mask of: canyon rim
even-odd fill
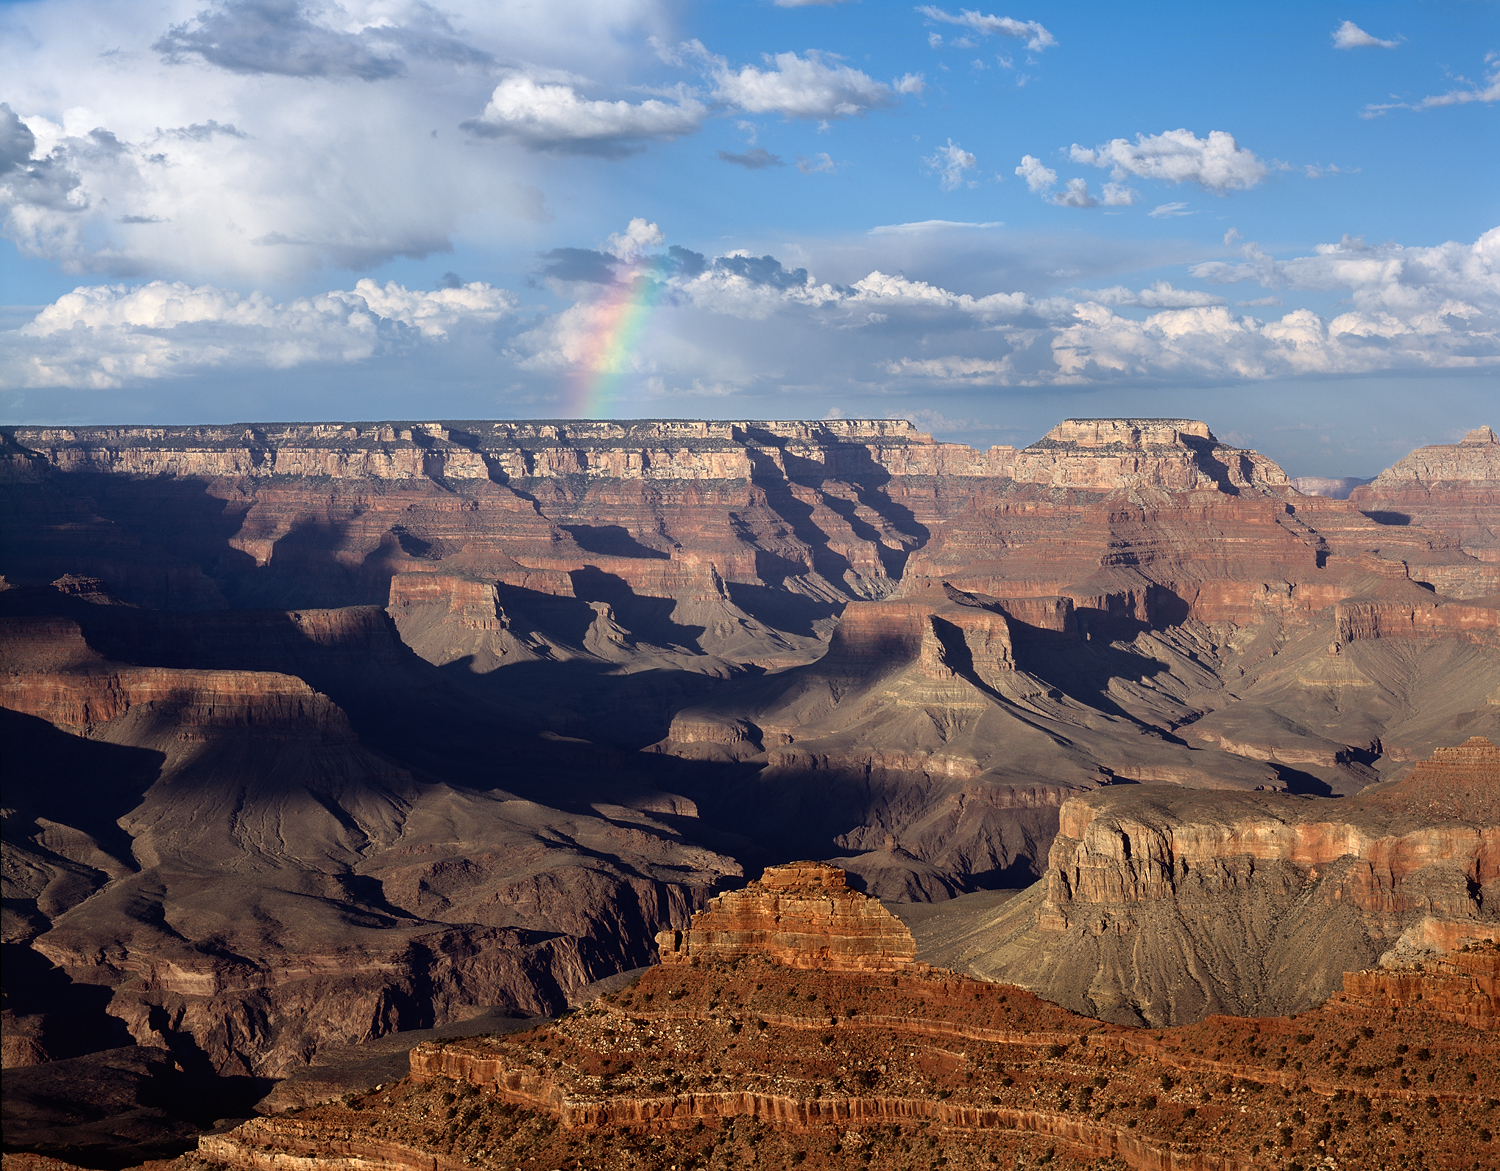
[[[1464,958],[1500,932],[1500,446],[1490,428],[1412,454],[1344,498],[1303,494],[1273,462],[1185,419],[1068,419],[1023,449],[941,443],[904,421],[409,422],[161,427],[3,428],[5,844],[6,1149],[103,1168],[183,1155],[260,1168],[199,1135],[219,1120],[285,1111],[401,1079],[412,1044],[511,1029],[586,1004],[644,966],[766,962],[816,973],[914,971],[1042,996],[1077,1029],[1216,1029],[1391,998],[1402,1027],[1494,1031],[1494,980]],[[1032,1129],[1068,1158],[1154,1159],[1113,1133],[1046,1122]],[[1036,1068],[1025,1084],[1056,1094],[1071,1075]],[[791,892],[768,916],[759,899],[782,884]],[[848,915],[843,942],[809,942]],[[923,1125],[968,1126],[939,1110]]]

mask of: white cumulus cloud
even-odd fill
[[[1023,156],[1020,164],[1015,169],[1014,173],[1025,180],[1030,191],[1039,194],[1046,192],[1056,185],[1058,178],[1057,172],[1047,167],[1037,158],[1028,154]]]
[[[790,51],[767,56],[764,69],[750,64],[734,69],[723,58],[710,58],[716,98],[749,113],[779,113],[785,117],[827,119],[853,116],[895,103],[893,88],[829,56],[811,49],[802,55]],[[902,79],[909,88],[912,82]]]
[[[1076,323],[1057,332],[1051,343],[1060,373],[1087,379],[1114,376],[1228,377],[1261,378],[1316,374],[1348,374],[1397,369],[1479,369],[1500,366],[1500,227],[1469,245],[1451,242],[1432,247],[1372,246],[1357,237],[1318,247],[1314,255],[1279,261],[1252,244],[1245,245],[1243,263],[1211,262],[1192,266],[1189,271],[1200,279],[1233,283],[1249,280],[1271,288],[1346,292],[1352,309],[1326,320],[1308,309],[1294,309],[1277,320],[1263,322],[1217,305],[1165,310],[1138,321],[1119,317],[1099,302],[1078,307]],[[1277,304],[1280,298],[1268,297],[1241,302],[1245,307]]]
[[[1191,308],[1158,312],[1139,322],[1117,316],[1105,306],[1084,304],[1077,309],[1077,324],[1058,330],[1051,343],[1059,374],[1089,380],[1113,376],[1258,379],[1314,374],[1354,374],[1389,369],[1462,369],[1497,364],[1493,341],[1482,359],[1468,351],[1471,339],[1451,330],[1424,331],[1394,319],[1374,320],[1355,314],[1342,314],[1327,322],[1309,309],[1297,309],[1272,322],[1237,316],[1225,307]]]
[[[1120,137],[1094,149],[1072,144],[1068,157],[1076,163],[1112,169],[1112,178],[1119,182],[1129,175],[1175,183],[1192,182],[1216,193],[1253,187],[1267,176],[1269,169],[1254,153],[1239,146],[1232,135],[1223,131],[1211,131],[1206,138],[1200,139],[1187,129],[1176,129],[1153,135],[1138,134],[1135,142]]]
[[[612,233],[607,240],[605,251],[622,260],[630,261],[645,255],[653,248],[660,247],[665,241],[665,235],[656,223],[647,221],[642,216],[631,219],[624,233]]]
[[[1475,325],[1500,318],[1500,227],[1487,231],[1472,245],[1450,242],[1431,247],[1406,247],[1393,243],[1370,245],[1361,237],[1344,236],[1338,244],[1318,245],[1314,255],[1280,261],[1252,242],[1242,248],[1243,263],[1215,261],[1194,265],[1190,270],[1199,279],[1221,283],[1255,282],[1266,288],[1317,291],[1348,290],[1357,312],[1388,317],[1440,331],[1451,327],[1443,322],[1467,321]]]
[[[405,346],[443,343],[455,330],[491,325],[510,314],[517,303],[514,295],[479,282],[427,292],[364,279],[353,288],[279,303],[258,292],[246,296],[217,287],[156,280],[140,286],[102,285],[80,287],[44,309],[18,331],[0,335],[0,384],[10,387],[76,387],[110,389],[131,383],[225,367],[286,368],[319,362],[356,363]]]
[[[1351,21],[1345,19],[1332,34],[1334,48],[1349,50],[1362,47],[1372,47],[1395,48],[1399,42],[1394,40],[1384,40],[1377,38],[1360,28]]]
[[[1086,181],[1078,178],[1073,178],[1066,182],[1064,190],[1052,197],[1052,202],[1059,206],[1081,208],[1091,208],[1097,206],[1097,201],[1090,195]]]
[[[1058,173],[1033,156],[1025,155],[1014,173],[1025,180],[1030,192],[1041,195],[1044,200],[1058,206],[1085,209],[1099,206],[1099,202],[1089,191],[1087,182],[1080,178],[1067,179],[1061,192],[1053,192],[1058,182]],[[1111,206],[1132,205],[1137,194],[1125,185],[1111,182],[1104,186],[1104,203]]]
[[[483,136],[509,138],[533,150],[617,156],[643,149],[650,140],[672,138],[698,131],[709,109],[690,96],[673,103],[651,98],[641,102],[592,100],[581,97],[572,84],[543,81],[519,72],[504,79],[495,88],[481,116],[464,123],[464,128]]]

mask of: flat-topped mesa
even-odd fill
[[[1157,418],[1143,419],[1121,418],[1076,418],[1065,420],[1047,433],[1042,442],[1064,443],[1089,448],[1116,446],[1139,448],[1155,446],[1186,446],[1183,437],[1218,442],[1205,422],[1197,420]]]
[[[923,673],[933,678],[945,678],[960,670],[973,674],[992,687],[999,677],[1015,669],[1011,632],[1001,599],[984,598],[948,587],[944,591],[928,590],[913,597],[876,602],[851,602],[845,607],[820,673],[864,678],[914,659],[920,662]],[[1072,613],[1052,599],[1022,599],[1015,605],[1029,616],[1048,618]]]
[[[1066,419],[1037,442],[1015,453],[1010,473],[1016,482],[1100,492],[1143,487],[1169,491],[1216,490],[1237,494],[1241,490],[1290,492],[1290,480],[1279,466],[1259,454],[1223,445],[1204,422],[1193,419]]]
[[[704,910],[695,914],[688,930],[659,932],[657,942],[663,964],[689,964],[702,959],[724,960],[760,954],[790,968],[830,971],[890,972],[913,966],[917,947],[909,928],[874,899],[848,888],[843,869],[808,861],[767,868],[759,880],[742,889],[715,896]]]

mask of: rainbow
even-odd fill
[[[640,345],[652,312],[666,287],[644,270],[617,286],[607,298],[595,304],[593,329],[576,368],[573,391],[568,400],[569,414],[574,417],[591,418],[609,417],[615,411],[623,377],[630,369],[630,359]]]

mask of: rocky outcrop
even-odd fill
[[[1500,639],[1500,609],[1493,605],[1482,605],[1435,598],[1425,591],[1407,589],[1394,596],[1398,591],[1387,591],[1385,596],[1350,597],[1342,600],[1335,606],[1335,625],[1338,639],[1343,642],[1367,639],[1452,637],[1492,643]]]
[[[843,869],[808,862],[769,868],[749,887],[715,896],[686,930],[664,932],[656,938],[662,964],[683,964],[761,954],[789,967],[836,971],[889,972],[909,966],[915,956],[916,946],[909,929],[876,901],[847,888]]]
[[[1406,1010],[1491,1031],[1500,1023],[1500,948],[1492,939],[1475,943],[1465,942],[1460,948],[1403,965],[1398,961],[1387,967],[1344,974],[1342,1002],[1377,1011]]]
[[[1018,483],[1057,489],[1070,489],[1109,494],[1125,489],[1152,488],[1171,491],[1264,489],[1284,490],[1291,484],[1283,471],[1263,455],[1223,446],[1202,421],[1175,419],[1069,419],[1052,429],[1041,440],[1017,452],[1007,474]]]
[[[136,706],[173,711],[183,739],[191,739],[195,728],[255,727],[269,736],[295,735],[307,730],[348,742],[354,739],[346,718],[336,705],[297,678],[265,672],[204,671],[119,667],[71,674],[10,674],[0,677],[0,706],[65,726],[89,727],[119,719]]]
[[[1453,534],[1468,554],[1487,562],[1500,561],[1500,522],[1496,518],[1494,495],[1500,488],[1500,443],[1491,427],[1483,426],[1470,431],[1461,443],[1428,446],[1418,449],[1366,484],[1351,491],[1349,501],[1366,514],[1383,524],[1393,526],[1421,525]]]
[[[1334,803],[1263,794],[1216,795],[1214,800],[1155,789],[1106,789],[1065,803],[1043,883],[1002,908],[994,920],[936,959],[1023,985],[1078,1011],[1121,1022],[1177,1023],[1216,1012],[1257,1013],[1303,1010],[1337,989],[1345,971],[1366,968],[1382,955],[1420,946],[1454,949],[1467,942],[1500,938],[1500,749],[1478,736],[1418,767],[1410,778],[1371,794]]]
[[[899,1168],[923,1157],[1083,1167],[1107,1160],[1132,1169],[1250,1171],[1272,1157],[1356,1166],[1372,1148],[1385,1160],[1421,1149],[1425,1159],[1489,1157],[1496,1136],[1483,1126],[1495,1086],[1496,1038],[1405,1003],[1369,1007],[1349,995],[1295,1018],[1212,1019],[1186,1027],[1140,1030],[1087,1021],[1018,989],[917,966],[890,973],[787,965],[771,954],[746,953],[652,968],[635,984],[534,1032],[418,1044],[405,1082],[200,1139],[198,1156],[243,1171],[316,1166],[347,1160],[385,1168],[457,1168],[494,1157],[544,1163],[629,1158],[650,1169],[691,1164]],[[794,881],[832,881],[810,871]]]

